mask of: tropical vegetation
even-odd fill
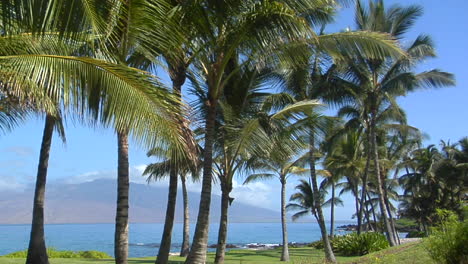
[[[117,138],[117,191],[114,248],[115,263],[128,264],[129,228],[129,138],[133,138],[157,161],[148,165],[144,173],[148,181],[168,179],[168,197],[164,229],[155,263],[169,263],[179,179],[182,184],[184,207],[184,233],[180,259],[188,264],[206,263],[213,184],[220,184],[221,206],[217,246],[213,261],[218,264],[227,262],[229,208],[235,199],[232,194],[237,176],[245,183],[276,178],[281,184],[281,201],[282,245],[278,260],[289,261],[287,210],[294,211],[293,220],[309,215],[314,216],[320,228],[325,261],[336,264],[336,253],[343,255],[361,255],[399,245],[396,218],[402,216],[412,219],[418,224],[418,231],[430,236],[428,246],[434,260],[455,263],[448,257],[457,254],[463,239],[454,234],[466,232],[466,222],[457,223],[465,217],[468,197],[468,138],[463,138],[457,143],[442,142],[440,149],[433,145],[422,147],[423,133],[409,124],[398,99],[418,89],[437,88],[455,85],[454,75],[438,69],[419,71],[421,63],[437,55],[430,35],[420,35],[410,42],[405,35],[423,13],[422,6],[395,6],[387,8],[382,0],[354,1],[356,28],[334,33],[326,32],[326,25],[332,22],[338,9],[352,1],[326,0],[255,0],[233,1],[207,0],[77,0],[72,3],[64,0],[4,0],[0,4],[0,130],[9,134],[32,114],[45,119],[34,197],[32,225],[25,263],[48,264],[50,255],[45,241],[44,214],[48,165],[54,130],[65,143],[66,132],[64,124],[69,116],[86,125],[101,125],[115,131]],[[353,195],[358,233],[334,238],[334,213],[344,193]],[[187,179],[200,180],[202,186],[193,239],[190,244],[187,190]],[[286,194],[288,180],[293,176],[301,179],[288,205]],[[439,209],[454,211],[459,219],[441,225]],[[436,247],[448,236],[458,242],[446,252],[436,251]],[[159,70],[166,71],[173,87],[166,87],[157,76]],[[325,207],[330,207],[330,229],[326,227]]]

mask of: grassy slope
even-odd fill
[[[436,264],[429,257],[420,242],[416,242],[385,250],[362,257],[345,257],[337,256],[338,262],[350,264],[354,263],[361,264],[377,263],[394,264],[400,263],[411,264]],[[280,254],[280,250],[257,251],[245,250],[231,250],[226,257],[226,264],[253,264],[257,263],[262,264],[279,264],[284,262],[278,261]],[[323,263],[324,255],[322,251],[310,248],[294,248],[290,251],[292,263],[297,264]],[[88,264],[92,263],[105,264],[114,264],[113,260],[90,260],[68,259],[50,259],[50,264]],[[22,264],[26,261],[24,259],[0,258],[0,264]],[[154,257],[129,260],[129,264],[145,264],[154,263]],[[183,264],[183,258],[175,257],[171,257],[171,264]],[[209,253],[209,261],[213,261],[214,255]]]

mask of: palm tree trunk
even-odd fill
[[[52,138],[55,121],[54,117],[47,115],[46,117],[41,146],[38,168],[35,190],[34,197],[32,222],[31,231],[26,264],[48,264],[49,262],[45,243],[44,226],[44,215],[45,191],[49,156],[52,140]]]
[[[375,117],[372,122],[371,132],[371,143],[373,155],[374,170],[375,170],[377,181],[377,188],[379,199],[379,203],[381,214],[384,224],[385,232],[390,245],[391,246],[395,246],[396,244],[394,240],[394,234],[387,216],[385,204],[384,197],[383,185],[381,176],[379,162],[379,158],[377,144],[375,129]]]
[[[281,213],[282,235],[282,244],[283,244],[281,256],[280,261],[289,261],[288,237],[287,228],[286,204],[286,180],[284,176],[281,176]]]
[[[359,235],[362,231],[362,224],[363,214],[364,204],[367,188],[367,184],[370,167],[370,162],[371,156],[368,149],[368,151],[366,161],[365,169],[362,181],[361,198],[361,203],[359,209],[358,218],[358,225],[357,232]],[[366,142],[370,142],[368,133],[366,133],[368,141]],[[370,147],[366,148],[369,149],[369,148]]]
[[[118,156],[117,201],[117,209],[116,216],[114,250],[116,264],[127,264],[128,254],[128,222],[129,200],[129,171],[128,148],[128,132],[117,132],[118,142]]]
[[[363,198],[361,199],[364,199],[365,207],[366,207],[364,211],[364,215],[367,221],[367,229],[365,230],[375,231],[373,225],[371,223],[370,216],[370,212],[371,214],[367,201],[367,194],[365,193]]]
[[[324,249],[325,253],[326,261],[333,263],[336,263],[336,259],[335,257],[328,237],[320,199],[320,195],[318,186],[317,181],[317,177],[315,169],[315,148],[314,135],[313,131],[310,131],[310,143],[309,147],[310,155],[310,169],[314,198],[314,204],[317,215],[316,216],[321,232],[323,243],[324,241]]]
[[[354,196],[355,204],[355,210],[356,214],[358,214],[360,209],[359,204],[360,206],[360,201],[358,197],[358,190],[355,188],[353,192]]]
[[[160,246],[157,257],[155,263],[158,264],[167,264],[171,247],[172,235],[173,227],[175,216],[178,182],[178,172],[177,168],[175,164],[171,164],[170,173],[170,177],[168,197],[168,201],[166,210],[166,214],[164,228]],[[168,61],[169,75],[171,79],[173,88],[173,92],[177,97],[181,98],[181,88],[185,81],[186,77],[185,73],[186,67],[181,63],[169,63],[169,58]],[[179,121],[182,128],[184,123],[179,120]]]
[[[181,257],[185,257],[188,255],[189,251],[190,228],[189,215],[189,210],[188,197],[186,183],[186,177],[185,175],[181,177],[182,186],[183,202],[184,209],[183,210],[184,217],[183,215],[184,220],[183,225],[183,240],[180,255]]]
[[[178,181],[178,175],[176,167],[172,163],[170,170],[169,187],[167,208],[166,209],[166,214],[164,228],[158,253],[155,263],[158,264],[167,264],[171,247],[171,243],[172,233],[175,215],[176,204]]]
[[[369,200],[370,206],[371,204],[371,209],[373,217],[373,219],[375,227],[375,231],[379,232],[379,228],[377,220],[375,208],[371,198],[369,194],[370,193],[367,193]]]
[[[207,102],[208,106],[208,110],[205,127],[205,143],[203,157],[203,172],[201,196],[200,200],[198,217],[193,241],[189,254],[185,262],[187,264],[204,264],[206,260],[206,255],[208,235],[211,196],[212,182],[212,156],[214,136],[214,132],[216,113],[216,100],[211,99]]]
[[[388,197],[388,193],[385,189],[384,191],[385,199],[385,204],[389,217],[389,219],[393,233],[394,239],[397,245],[401,244],[400,243],[398,235],[396,231],[395,224],[393,218],[392,212],[391,211],[390,202]]]
[[[218,241],[215,259],[215,264],[220,264],[224,263],[225,254],[226,250],[227,232],[228,218],[228,213],[230,197],[229,196],[231,187],[227,189],[225,181],[220,184],[222,185],[221,214],[220,219],[220,223],[218,235]]]
[[[331,199],[332,197],[331,204],[330,221],[330,237],[334,237],[334,210],[335,188],[335,184],[333,181],[331,188],[332,190]]]

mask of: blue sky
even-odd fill
[[[433,0],[410,0],[406,1],[386,0],[386,6],[396,3],[403,5],[418,4],[424,7],[425,14],[407,35],[405,40],[409,42],[422,32],[431,35],[436,45],[438,58],[420,64],[419,71],[437,68],[456,74],[457,87],[415,92],[404,98],[398,100],[407,113],[409,124],[418,128],[431,137],[426,143],[438,143],[441,139],[455,141],[468,135],[468,124],[466,117],[465,103],[468,98],[468,69],[465,64],[468,59],[468,52],[466,51],[468,18],[466,14],[468,7],[468,0],[452,0],[444,2]],[[99,178],[116,178],[117,148],[115,133],[110,129],[84,127],[78,124],[68,123],[66,129],[67,143],[63,144],[58,137],[54,138],[51,152],[48,183],[61,181],[76,183]],[[44,121],[38,117],[33,117],[12,132],[0,136],[0,191],[7,189],[21,190],[34,182]],[[280,188],[279,183],[272,181],[246,187],[236,186],[233,195],[237,200],[252,203],[263,207],[279,210]],[[130,144],[130,160],[132,181],[144,182],[141,173],[142,168],[151,161],[146,155],[146,149]],[[342,9],[337,18],[337,23],[328,28],[328,32],[338,31],[348,27],[354,28],[353,8]],[[349,196],[345,196],[345,207],[337,210],[337,219],[345,220],[350,219],[353,212],[353,203]],[[295,179],[289,182],[288,195],[292,194],[295,184]],[[194,183],[190,188],[196,191],[200,187]]]

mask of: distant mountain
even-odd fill
[[[65,223],[113,223],[115,219],[116,185],[116,180],[102,179],[79,184],[56,184],[47,186],[45,215],[46,223],[52,224]],[[137,223],[155,223],[164,221],[167,197],[167,188],[151,186],[143,184],[131,183],[130,190],[130,222]],[[33,189],[29,189],[23,192],[0,192],[0,224],[27,224],[31,222],[32,213]],[[279,222],[279,212],[253,206],[234,201],[230,209],[230,222]],[[200,193],[189,192],[189,205],[191,221],[195,221],[198,214],[198,208]],[[219,222],[220,196],[212,195],[211,222]],[[182,194],[179,190],[177,199],[176,222],[182,222]]]

